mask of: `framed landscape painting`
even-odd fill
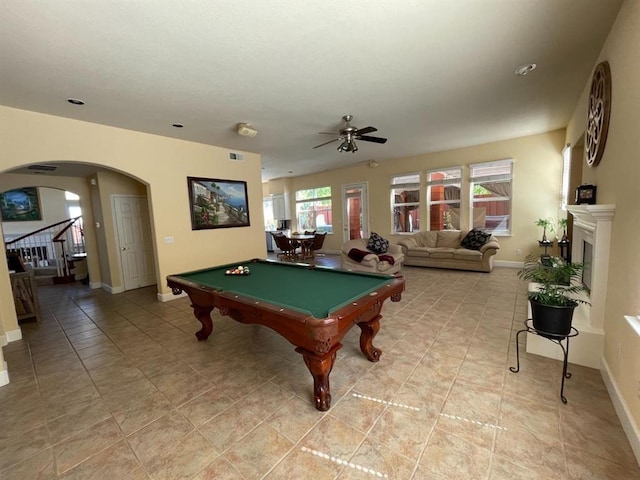
[[[24,221],[37,221],[42,220],[41,210],[37,187],[25,187],[0,193],[0,210],[1,220],[5,222]]]
[[[195,177],[187,177],[192,229],[193,230],[238,227],[250,226],[247,187],[246,182],[240,181]]]

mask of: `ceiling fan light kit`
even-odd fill
[[[258,132],[252,127],[247,123],[239,123],[237,126],[237,133],[242,136],[250,137],[254,137],[256,136]]]
[[[318,132],[321,134],[336,135],[337,138],[312,147],[317,148],[337,141],[341,142],[337,149],[340,152],[350,152],[354,153],[359,150],[354,140],[359,140],[376,143],[383,144],[387,142],[387,138],[369,136],[365,134],[376,132],[377,128],[371,126],[359,129],[351,125],[350,122],[354,116],[351,115],[346,115],[342,117],[346,125],[336,133],[330,132]]]

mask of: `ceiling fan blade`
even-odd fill
[[[375,132],[377,131],[377,128],[371,126],[360,129],[357,129],[357,135],[362,135]]]
[[[313,149],[326,145],[330,143],[336,142],[336,141],[340,140],[340,138],[336,138],[336,139],[331,140],[320,144],[313,147]]]
[[[387,142],[387,138],[368,136],[358,136],[358,139],[364,141],[372,142],[376,143],[383,144]]]

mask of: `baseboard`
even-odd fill
[[[640,431],[633,421],[633,418],[626,403],[621,395],[617,386],[610,373],[610,369],[605,359],[603,357],[600,369],[603,379],[613,403],[616,412],[628,439],[637,461],[640,466]]]
[[[102,287],[102,283],[100,282],[91,282],[90,280],[89,284],[89,288],[92,289],[98,289]]]
[[[8,371],[8,367],[6,361],[5,361],[3,366],[3,370],[0,370],[0,387],[1,387],[10,383]]]
[[[13,330],[6,332],[5,331],[6,342],[9,343],[21,340],[22,338],[22,333],[20,328]]]
[[[520,269],[524,267],[524,262],[511,261],[499,260],[495,260],[494,263],[494,267],[499,267],[516,268]]]
[[[157,296],[158,300],[162,302],[166,302],[170,301],[187,296],[188,295],[184,292],[179,293],[181,294],[175,295],[172,293],[158,293]]]
[[[116,294],[125,292],[124,287],[113,287],[109,285],[102,283],[101,288],[112,294]]]

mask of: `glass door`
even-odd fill
[[[355,184],[347,184],[342,186],[343,219],[344,241],[363,238],[368,238],[369,234],[368,215],[367,183],[359,183]]]

